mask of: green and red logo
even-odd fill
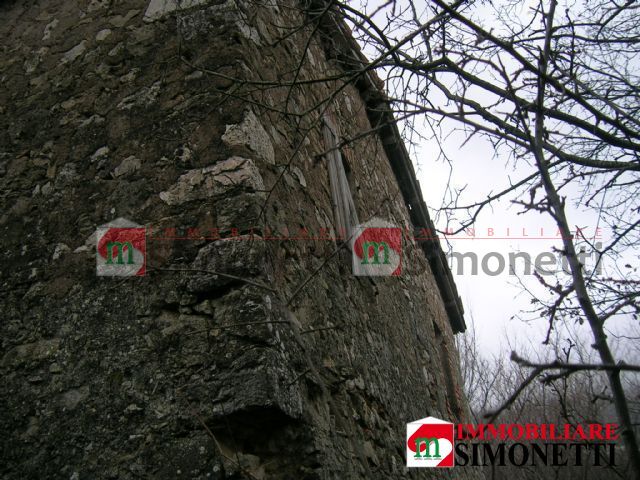
[[[407,467],[426,467],[430,468],[478,466],[510,466],[523,467],[548,466],[553,468],[571,466],[611,467],[616,465],[616,443],[619,439],[618,425],[607,423],[575,424],[535,423],[481,424],[451,423],[432,416],[406,424],[406,453]]]
[[[98,276],[144,276],[146,272],[146,228],[122,218],[118,219],[96,229],[96,271]]]
[[[406,443],[407,467],[416,467],[441,468],[454,466],[454,424],[434,417],[427,417],[407,424],[407,436]]]
[[[367,222],[359,225],[353,229],[352,242],[353,264],[353,274],[357,276],[400,276],[402,269],[402,230],[383,220],[375,218]]]

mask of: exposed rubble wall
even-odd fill
[[[410,213],[380,135],[361,135],[372,129],[363,92],[352,84],[313,81],[294,88],[273,88],[273,84],[296,76],[302,81],[341,73],[341,60],[332,55],[331,39],[310,25],[280,39],[305,18],[291,5],[254,4],[200,0],[101,0],[83,1],[43,0],[0,3],[0,118],[1,252],[0,392],[1,474],[6,479],[45,478],[226,478],[321,479],[438,477],[437,471],[407,471],[404,467],[404,423],[430,415],[455,421],[466,416],[450,322],[437,278],[421,249],[410,241],[405,252],[413,268],[401,277],[353,277],[348,250],[335,254],[337,242],[319,239],[272,239],[303,228],[310,232],[333,229],[332,208],[320,117],[331,114],[343,138],[358,138],[342,148],[360,220],[378,216],[403,227],[412,225]],[[95,228],[120,216],[149,227],[147,276],[132,278],[97,277],[95,267]],[[230,239],[201,239],[214,229]],[[176,228],[178,239],[156,234]],[[453,477],[472,478],[470,471],[456,470]]]

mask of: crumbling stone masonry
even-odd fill
[[[371,74],[313,82],[309,80],[350,75],[361,56],[344,25],[317,5],[302,13],[299,3],[175,0],[8,1],[0,2],[0,139],[1,231],[0,474],[5,479],[70,479],[199,478],[318,479],[473,478],[471,470],[404,469],[404,423],[430,415],[455,421],[465,418],[467,409],[461,389],[452,332],[465,329],[459,300],[437,241],[407,242],[405,261],[415,267],[401,277],[356,277],[351,274],[350,252],[331,239],[272,239],[303,228],[310,232],[334,229],[334,216],[321,118],[331,118],[344,142],[341,151],[358,217],[363,221],[375,216],[410,229],[431,225],[408,156],[388,111],[377,79]],[[146,277],[96,277],[95,228],[121,216],[149,228]],[[159,238],[155,233],[173,230],[182,238]],[[223,236],[216,241],[202,237],[216,228]]]

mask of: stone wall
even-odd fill
[[[378,216],[399,225],[409,225],[409,214],[382,144],[371,129],[361,94],[354,85],[329,80],[288,88],[275,85],[295,78],[304,81],[342,72],[327,37],[308,26],[292,33],[290,28],[306,20],[291,4],[248,4],[195,0],[104,0],[80,1],[45,0],[0,3],[0,91],[1,279],[0,423],[3,478],[152,478],[379,479],[437,477],[437,472],[404,469],[404,423],[430,415],[454,421],[466,417],[451,329],[436,281],[422,252],[409,242],[406,260],[419,267],[400,277],[353,277],[348,250],[336,252],[336,241],[317,239],[283,239],[287,231],[332,229],[333,215],[320,118],[331,114],[344,138],[360,137],[342,148],[360,220]],[[95,276],[95,228],[121,216],[148,227],[147,276],[124,278]],[[202,238],[217,229],[222,239]],[[471,473],[461,470],[454,475],[471,479]]]

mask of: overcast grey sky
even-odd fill
[[[419,127],[419,118],[413,126],[426,139],[420,142],[413,136],[410,150],[425,200],[439,229],[446,229],[446,217],[436,215],[437,209],[442,206],[447,184],[454,189],[464,189],[460,204],[477,202],[534,172],[534,168],[521,159],[517,166],[507,162],[507,152],[495,152],[493,147],[486,139],[476,136],[469,140],[464,133],[448,134],[459,125],[450,120],[443,122],[436,138],[428,126]],[[467,324],[474,318],[477,329],[477,337],[484,349],[497,353],[507,347],[507,340],[539,346],[546,336],[548,321],[529,312],[532,298],[549,298],[549,294],[533,275],[510,275],[508,267],[497,275],[490,275],[481,269],[474,276],[467,262],[459,275],[455,259],[451,266],[465,307]],[[507,260],[510,253],[528,252],[533,260],[539,255],[562,248],[561,240],[552,238],[556,235],[555,223],[548,215],[530,211],[522,215],[522,207],[510,203],[512,196],[484,209],[475,223],[476,237],[441,242],[444,249],[459,253],[475,252],[480,261],[488,254],[501,255]],[[499,2],[478,2],[467,4],[474,18],[495,34],[519,20],[527,25],[536,0],[524,0],[508,10],[503,24],[496,22],[494,9],[506,5]],[[359,9],[364,12],[377,12],[373,18],[384,27],[396,13],[402,19],[386,32],[392,38],[400,38],[409,33],[406,26],[415,25],[412,8],[404,1],[388,3],[381,0],[359,0]],[[571,202],[580,197],[580,191],[563,188],[562,194],[567,196],[567,213],[570,226],[582,228],[587,237],[597,235],[605,245],[612,235],[601,223],[597,212]],[[640,328],[631,318],[617,318],[608,320],[605,328],[617,335],[638,335]],[[638,265],[638,252],[630,252],[630,257],[616,263],[612,258],[604,258],[602,276],[612,273],[623,279],[625,273],[615,269],[626,263]],[[431,15],[427,0],[412,2],[419,17],[423,20]],[[387,82],[387,88],[401,95],[404,75]],[[473,88],[467,91],[481,104],[492,103],[485,93]],[[435,87],[429,90],[429,102],[440,104],[446,100]],[[587,345],[591,343],[591,331],[585,325],[577,327]],[[379,53],[373,44],[363,45],[367,57],[375,58]],[[451,174],[449,164],[441,160],[441,146],[454,167]],[[559,11],[576,6],[567,0],[558,7]],[[407,51],[422,56],[421,50],[407,47]],[[493,258],[488,266],[495,270],[497,259]],[[594,255],[586,260],[586,265],[594,265]],[[500,59],[509,69],[509,56]],[[494,238],[488,238],[489,229],[493,229]],[[544,277],[554,285],[556,278]],[[520,263],[519,273],[524,273]]]
[[[533,275],[522,275],[523,264],[518,260],[518,276],[510,275],[507,268],[497,275],[489,275],[479,268],[476,276],[472,274],[469,261],[465,261],[462,274],[458,273],[456,259],[450,263],[464,305],[467,324],[474,319],[480,344],[485,350],[497,352],[507,347],[506,342],[507,337],[516,342],[540,345],[547,333],[547,320],[527,313],[531,306],[531,294],[544,296],[544,291]],[[453,165],[450,183],[457,188],[466,187],[461,205],[481,200],[491,193],[531,172],[527,167],[514,170],[501,158],[495,158],[493,146],[480,137],[474,138],[463,146],[464,134],[455,134],[445,138],[421,142],[413,155],[414,163],[426,202],[433,214],[441,204],[450,174],[450,165],[438,159],[440,146],[444,148]],[[443,248],[459,252],[475,252],[480,260],[489,253],[497,252],[507,259],[510,252],[528,252],[533,260],[543,252],[553,252],[553,247],[561,248],[561,241],[553,239],[558,230],[548,215],[534,213],[518,214],[523,209],[503,199],[482,211],[475,226],[475,240],[463,234],[456,235],[459,239],[448,242],[441,241]],[[609,232],[599,224],[597,214],[574,207],[569,209],[569,220],[589,234],[598,234],[605,243],[609,237]],[[604,257],[602,274],[606,274],[613,263]],[[609,327],[619,333],[625,330],[623,321]],[[496,272],[498,264],[493,257],[488,263],[489,271]],[[435,227],[444,230],[447,225],[442,215]],[[590,339],[590,331],[584,326],[584,337]],[[492,229],[496,238],[489,238],[488,229]],[[588,265],[595,261],[595,255],[587,259]],[[541,236],[553,238],[541,240]],[[521,319],[531,319],[527,323]]]

